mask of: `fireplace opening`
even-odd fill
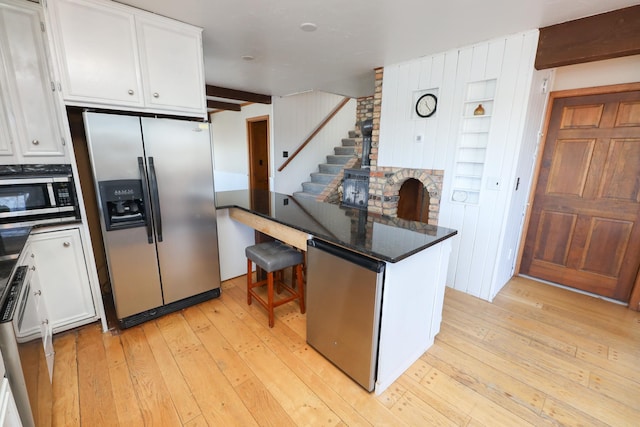
[[[403,219],[428,223],[429,217],[430,196],[428,191],[420,181],[413,178],[409,178],[401,185],[399,192],[398,198],[397,216]]]

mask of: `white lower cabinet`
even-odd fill
[[[32,231],[28,244],[35,256],[36,264],[38,270],[45,302],[49,312],[50,325],[54,333],[70,329],[97,320],[96,309],[94,304],[80,236],[79,228],[70,228],[53,231]]]
[[[24,342],[41,337],[45,353],[50,379],[52,378],[54,359],[54,352],[52,338],[52,327],[48,310],[41,285],[36,256],[33,252],[31,247],[28,244],[23,251],[21,257],[19,264],[28,266],[28,271],[24,281],[15,315],[18,321],[14,325],[17,342]]]
[[[0,390],[0,427],[15,427],[22,426],[21,420],[17,408],[16,403],[14,398],[7,378],[3,377],[1,381]]]

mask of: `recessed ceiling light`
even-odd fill
[[[300,29],[303,31],[308,32],[312,32],[316,30],[317,30],[317,26],[315,23],[307,22],[308,23],[303,23],[300,25]]]
[[[240,58],[246,61],[251,61],[255,59],[254,56],[250,55],[244,55]]]

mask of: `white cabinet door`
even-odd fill
[[[57,0],[49,2],[54,28],[55,45],[63,79],[62,84],[63,97],[67,100],[82,104],[87,102],[91,103],[142,106],[143,102],[136,37],[134,16],[128,11],[105,2],[78,0]]]
[[[6,130],[2,132],[2,139],[6,138],[7,132],[14,142],[13,155],[20,153],[15,163],[42,163],[61,162],[60,158],[65,156],[51,75],[46,52],[40,7],[31,3],[11,0],[1,0],[0,5],[0,59],[6,73],[1,83],[2,101],[5,105],[0,122],[7,121],[13,132]],[[0,152],[7,150],[3,143],[0,147]]]
[[[0,156],[13,156],[14,153],[12,147],[12,136],[9,127],[8,110],[4,102],[8,100],[8,96],[7,85],[3,75],[0,75]]]
[[[7,378],[6,377],[2,377],[0,388],[0,427],[15,427],[22,426],[22,424],[17,408],[14,397]]]
[[[52,380],[53,367],[54,361],[54,352],[52,338],[52,325],[50,319],[49,311],[41,285],[39,272],[37,265],[37,258],[33,252],[31,246],[27,245],[23,252],[21,259],[20,265],[28,265],[29,269],[23,284],[15,316],[17,316],[17,324],[13,323],[17,342],[26,342],[37,338],[41,339],[45,354],[50,380]]]
[[[170,112],[180,115],[206,115],[206,104],[201,29],[193,26],[110,1],[98,0],[49,0],[47,8],[53,29],[53,38],[62,78],[62,93],[67,104],[75,105],[125,109],[148,112]]]
[[[54,332],[59,332],[95,320],[96,310],[94,305],[79,232],[77,228],[45,232],[30,235],[29,244],[35,256],[41,282],[42,290],[49,313],[49,318]]]
[[[179,109],[189,112],[202,112],[206,107],[204,74],[203,69],[201,29],[158,18],[136,17],[141,64],[146,105],[155,108],[173,110]]]

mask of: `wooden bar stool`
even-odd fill
[[[274,308],[297,299],[299,303],[301,313],[305,314],[304,293],[302,275],[302,267],[304,260],[303,254],[289,246],[277,241],[272,241],[254,245],[246,248],[245,252],[247,259],[247,301],[250,306],[252,302],[252,297],[256,299],[261,305],[267,309],[269,317],[269,328],[274,326]],[[297,284],[296,289],[284,282],[281,274],[274,274],[288,267],[294,267],[293,275]],[[267,272],[267,280],[252,281],[252,262]],[[279,289],[284,289],[289,295],[274,302],[274,283]],[[267,284],[267,301],[257,294],[254,288]]]

